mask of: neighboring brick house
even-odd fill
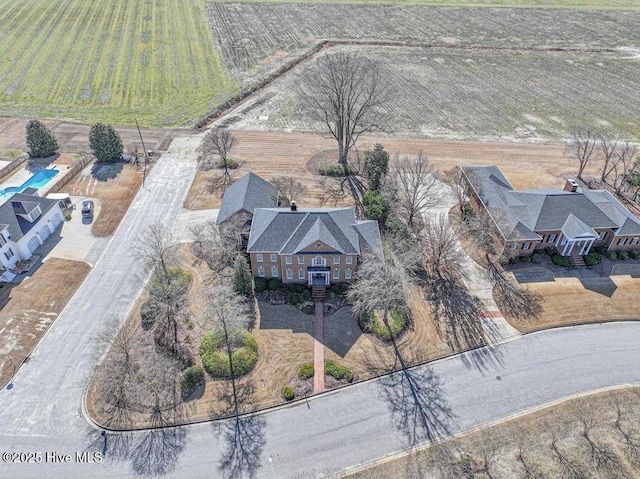
[[[461,167],[469,189],[470,202],[475,209],[482,208],[487,211],[504,242],[505,250],[517,255],[528,255],[541,248],[555,247],[562,256],[587,255],[592,246],[602,246],[614,251],[640,249],[640,221],[606,190],[582,190],[574,180],[567,180],[564,190],[515,190],[496,166]]]
[[[247,243],[253,215],[256,208],[261,207],[276,207],[278,203],[278,189],[265,180],[250,172],[228,187],[225,191],[220,209],[216,221],[216,225],[221,225],[227,222],[236,221],[242,222],[239,240],[239,244],[246,245]]]
[[[365,250],[381,252],[380,232],[376,221],[356,221],[354,208],[333,208],[297,209],[293,204],[291,208],[255,208],[247,250],[251,259],[251,266],[254,277],[279,278],[285,283],[304,283],[310,285],[325,285],[348,282],[355,278],[360,256]]]
[[[23,259],[29,259],[35,251],[56,229],[63,221],[63,214],[57,199],[49,199],[25,194],[17,193],[0,206],[0,261],[3,269],[8,270],[14,268],[17,262]]]

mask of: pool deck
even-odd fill
[[[31,171],[26,166],[19,169],[7,180],[0,185],[0,189],[4,189],[10,187],[19,187],[36,174]],[[55,183],[69,171],[70,167],[66,165],[51,164],[47,169],[52,169],[57,170],[60,172],[54,177],[48,183],[38,190],[38,196],[44,196]]]

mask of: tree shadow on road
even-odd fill
[[[479,298],[471,294],[465,285],[459,279],[440,279],[431,283],[431,301],[435,320],[451,351],[456,352],[468,350],[467,354],[461,356],[463,362],[468,366],[472,366],[484,371],[490,367],[499,367],[502,363],[502,353],[496,341],[501,339],[495,323],[489,320],[483,320],[483,314],[485,307]]]
[[[224,408],[220,411],[212,411],[213,415],[218,417],[232,415],[234,416],[222,422],[217,422],[213,424],[216,433],[223,440],[224,448],[219,466],[221,477],[231,479],[247,477],[252,479],[260,466],[262,453],[266,440],[265,428],[266,424],[264,417],[250,414],[243,416],[243,412],[250,409],[253,402],[254,387],[252,382],[245,378],[236,381],[235,387],[229,383],[220,398]]]

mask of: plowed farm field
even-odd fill
[[[222,101],[236,87],[221,63],[208,31],[203,2],[199,0],[91,0],[26,0],[20,1],[0,0],[0,116],[13,116],[67,119],[90,123],[97,121],[131,125],[136,117],[141,124],[149,126],[181,125],[201,115]]]
[[[564,139],[571,129],[582,126],[619,134],[632,139],[640,139],[637,113],[640,107],[640,33],[634,25],[640,24],[640,11],[602,11],[582,10],[409,7],[374,5],[297,5],[216,3],[207,5],[210,23],[226,63],[237,77],[247,81],[301,55],[304,50],[322,39],[339,41],[356,40],[356,44],[331,46],[294,67],[229,114],[223,121],[235,128],[278,130],[319,130],[322,126],[309,123],[295,93],[308,75],[318,75],[317,57],[347,50],[372,60],[394,92],[389,108],[392,114],[389,130],[395,134],[444,138],[507,141],[551,141]]]

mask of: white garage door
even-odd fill
[[[53,217],[52,223],[53,223],[54,230],[55,229],[61,224],[63,220],[62,216],[58,213]]]
[[[43,241],[43,243],[50,234],[50,231],[48,227],[49,226],[44,226],[38,233],[38,234],[40,237],[41,241]]]
[[[35,235],[28,243],[28,245],[27,245],[31,253],[34,253],[40,244],[37,237]]]

